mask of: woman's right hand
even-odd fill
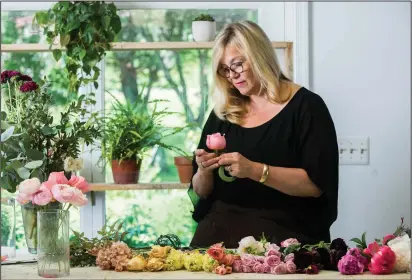
[[[219,167],[218,160],[219,162],[219,157],[214,153],[209,153],[207,152],[203,149],[197,149],[195,152],[196,159],[195,160],[198,166],[198,171],[206,173],[208,173]]]

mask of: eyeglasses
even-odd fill
[[[225,78],[229,78],[230,76],[230,71],[234,72],[239,74],[244,72],[243,66],[243,62],[235,62],[230,65],[230,67],[220,67],[217,72],[219,75]]]

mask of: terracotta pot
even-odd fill
[[[193,175],[192,157],[179,156],[174,158],[174,162],[176,166],[179,176],[180,182],[183,183],[188,183],[190,182]]]
[[[139,178],[139,174],[141,166],[141,161],[131,160],[122,160],[120,164],[118,160],[112,160],[112,171],[114,182],[117,184],[135,184],[138,182]]]

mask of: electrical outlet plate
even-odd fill
[[[339,155],[339,163],[343,165],[369,165],[369,137],[338,137]]]

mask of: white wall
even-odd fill
[[[411,3],[368,2],[324,3],[310,3],[309,13],[310,25],[310,77],[311,89],[323,97],[329,107],[337,129],[338,136],[370,136],[370,158],[369,165],[340,165],[339,218],[332,227],[332,238],[341,237],[348,241],[351,238],[360,236],[365,230],[367,239],[370,243],[375,238],[382,238],[384,234],[391,233],[400,222],[400,217],[404,215],[406,223],[410,225],[411,150]]]

